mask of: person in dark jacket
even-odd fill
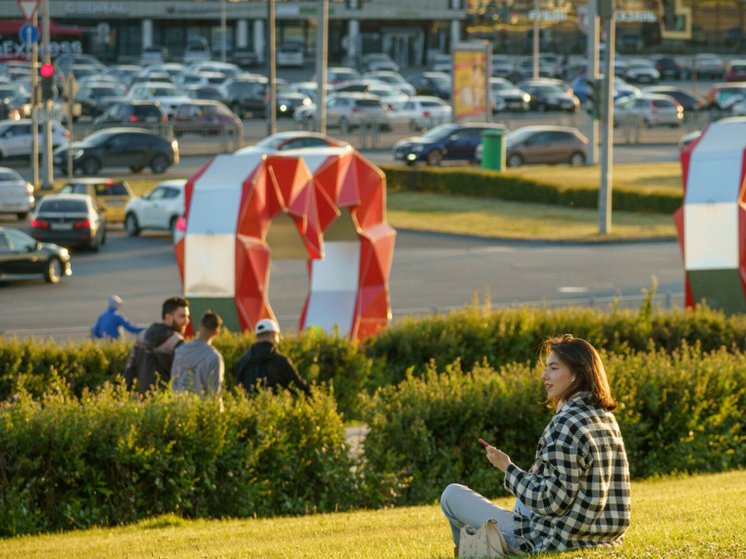
[[[123,315],[119,311],[123,303],[122,299],[115,295],[109,297],[109,305],[107,310],[101,314],[92,329],[92,334],[94,338],[100,339],[104,338],[119,339],[120,335],[120,327],[132,333],[138,334],[146,328],[137,326],[133,324]]]
[[[130,354],[124,375],[127,388],[133,391],[137,379],[137,388],[140,394],[144,394],[149,391],[169,384],[175,349],[184,342],[184,333],[189,322],[189,302],[185,299],[178,297],[171,297],[164,302],[162,308],[162,322],[153,324],[146,330],[138,335],[134,346]]]
[[[292,387],[296,387],[306,395],[310,395],[309,385],[299,374],[288,357],[278,352],[277,347],[280,331],[279,325],[271,319],[262,319],[257,324],[255,329],[257,341],[241,358],[235,367],[236,379],[237,384],[242,386],[247,393],[255,392],[257,383],[261,386],[270,388],[274,391]]]

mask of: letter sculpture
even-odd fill
[[[258,153],[219,155],[187,182],[185,189],[185,234],[175,240],[175,252],[182,278],[184,295],[189,299],[193,316],[199,316],[209,308],[221,315],[227,327],[235,331],[250,329],[262,318],[275,318],[268,299],[270,259],[298,255],[287,247],[302,240],[304,258],[308,258],[310,289],[300,318],[299,329],[315,326],[330,329],[337,325],[352,338],[363,339],[387,324],[391,317],[388,284],[396,231],[385,222],[386,195],[384,174],[353,149],[332,147],[306,149],[268,156]],[[289,237],[288,229],[296,230]]]
[[[692,142],[682,151],[681,158],[683,174],[684,202],[674,217],[684,261],[685,275],[685,305],[690,308],[704,300],[708,306],[722,310],[728,314],[746,312],[746,207],[744,178],[746,174],[746,118],[727,118],[709,125],[698,139]]]

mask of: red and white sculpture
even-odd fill
[[[710,124],[699,137],[682,151],[681,158],[683,173],[684,203],[674,216],[684,260],[685,276],[685,303],[688,308],[704,300],[710,307],[722,310],[728,314],[746,312],[746,194],[744,180],[746,176],[746,118],[728,118]]]
[[[267,156],[256,153],[217,156],[201,171],[187,182],[185,189],[185,235],[176,241],[175,250],[182,278],[184,295],[189,299],[192,313],[196,318],[209,308],[220,314],[230,330],[251,329],[262,318],[275,318],[268,298],[271,258],[291,256],[282,245],[291,245],[300,239],[308,262],[309,292],[299,323],[300,330],[314,325],[331,330],[335,325],[354,338],[365,339],[387,324],[391,317],[388,284],[396,232],[385,221],[386,195],[384,173],[351,148],[314,148]],[[271,228],[275,234],[271,246],[267,239]],[[292,238],[288,234],[288,225],[296,231]]]

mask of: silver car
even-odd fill
[[[35,202],[34,191],[34,187],[20,176],[15,170],[5,167],[0,167],[0,213],[15,213],[19,219],[24,219],[33,207]]]
[[[327,126],[332,127],[338,127],[342,133],[347,133],[351,129],[365,123],[376,123],[388,125],[389,108],[377,96],[364,93],[340,93],[329,96],[326,100]],[[316,115],[316,104],[311,104],[298,109],[293,117],[297,120],[313,125]]]
[[[614,109],[614,122],[615,126],[623,125],[628,126],[635,126],[642,121],[644,127],[664,126],[679,127],[683,121],[684,109],[675,99],[667,95],[642,93],[639,97],[630,96],[620,99]]]

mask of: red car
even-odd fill
[[[729,82],[742,81],[746,81],[746,60],[734,60],[729,62],[726,68],[726,80]]]
[[[187,133],[194,133],[203,135],[210,134],[217,134],[222,131],[231,132],[236,130],[241,124],[241,120],[225,105],[219,101],[195,99],[178,107],[172,118],[174,133],[177,137]]]

